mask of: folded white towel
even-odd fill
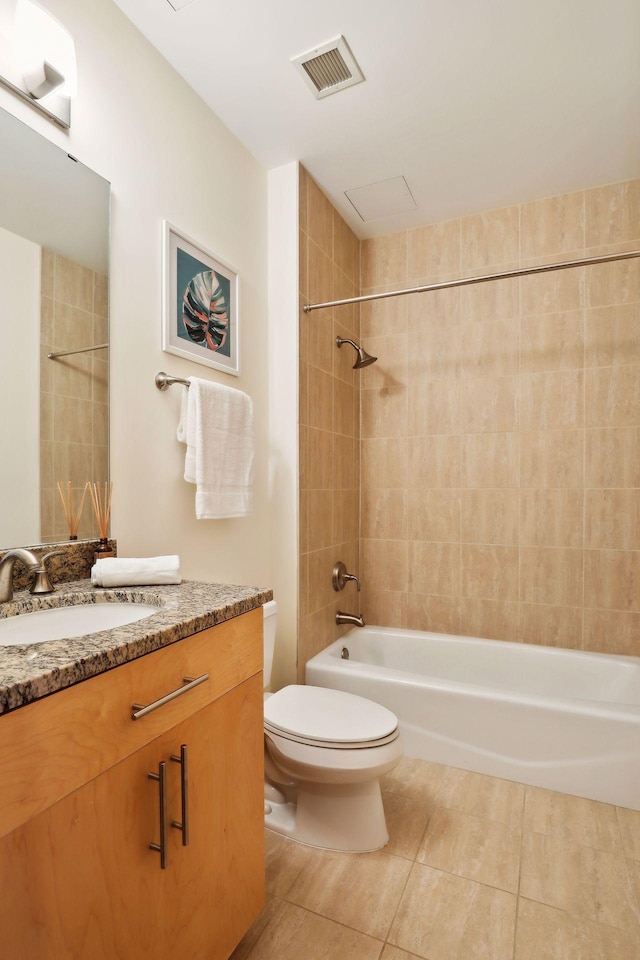
[[[190,387],[184,391],[177,437],[187,445],[184,480],[196,484],[196,519],[213,519],[245,516],[252,511],[252,472],[254,456],[253,427],[253,401],[243,392],[220,384],[191,377],[189,381]]]
[[[181,582],[180,573],[180,558],[176,555],[147,558],[107,558],[97,560],[91,569],[91,581],[94,586],[111,587],[130,585],[143,585],[176,584]]]

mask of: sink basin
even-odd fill
[[[25,645],[63,639],[68,639],[125,625],[150,616],[159,611],[160,607],[149,604],[128,602],[101,602],[45,609],[0,619],[0,646]]]

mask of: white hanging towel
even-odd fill
[[[244,392],[213,382],[189,377],[190,387],[183,392],[180,421],[177,433],[178,440],[187,444],[184,479],[196,485],[196,519],[215,519],[245,516],[252,512],[252,472],[254,456],[253,425],[253,401]]]

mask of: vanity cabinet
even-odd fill
[[[82,705],[94,715],[91,731],[86,730],[85,751],[77,758],[83,782],[0,838],[0,928],[4,955],[29,960],[127,960],[177,958],[220,960],[227,958],[264,903],[262,676],[262,612],[258,609],[0,718],[0,740],[4,753],[9,751],[2,732],[6,722],[30,710],[50,712],[50,739],[58,745],[65,725],[73,744],[79,739],[73,721],[79,719]],[[207,674],[209,679],[136,721],[131,721],[132,703],[149,703],[183,684],[184,678]],[[163,763],[166,783],[166,869],[161,869],[161,854],[149,846],[160,842],[159,781],[148,776],[157,774]],[[108,726],[123,711],[132,740],[118,750],[115,762]],[[171,824],[183,822],[183,784],[180,748],[186,747],[188,844],[183,846],[183,831]],[[32,747],[48,768],[53,796],[60,792],[59,776],[41,746]],[[109,757],[95,776],[85,776],[94,750]],[[47,781],[38,774],[36,794],[46,793]],[[63,768],[74,766],[67,755],[60,758]],[[29,725],[21,720],[15,732],[24,733]],[[137,685],[142,695],[130,696]],[[12,801],[6,807],[16,817]]]

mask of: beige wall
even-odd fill
[[[358,444],[359,375],[352,369],[356,354],[350,346],[336,347],[335,337],[359,338],[359,310],[351,306],[340,308],[340,312],[317,311],[307,315],[300,310],[299,438],[299,539],[298,676],[303,679],[305,661],[336,638],[345,628],[335,628],[335,613],[338,608],[355,613],[359,612],[359,596],[351,583],[340,595],[332,590],[331,575],[334,562],[344,560],[351,572],[358,572],[359,457]],[[300,246],[300,304],[356,296],[359,285],[359,241],[304,169],[300,167],[299,196]]]
[[[46,542],[69,538],[69,530],[56,484],[60,481],[67,496],[67,483],[71,480],[75,510],[79,509],[86,481],[104,484],[109,478],[108,457],[108,356],[106,350],[70,356],[54,361],[47,359],[48,352],[77,349],[108,342],[108,278],[45,248],[42,252],[40,380],[40,455],[41,539]],[[80,539],[99,536],[89,494],[85,498],[78,534]]]
[[[180,553],[183,576],[199,580],[271,585],[271,508],[267,466],[269,446],[268,362],[265,347],[267,316],[267,172],[110,0],[47,0],[47,7],[74,35],[78,57],[79,91],[72,108],[72,128],[67,135],[8,92],[0,89],[0,105],[112,182],[110,265],[110,404],[111,474],[114,481],[113,533],[123,556]],[[256,446],[253,516],[221,521],[196,521],[194,508],[195,488],[183,480],[185,447],[176,440],[181,388],[173,387],[162,395],[154,386],[154,375],[162,368],[177,376],[202,376],[244,390],[254,399]],[[238,269],[240,281],[241,337],[241,376],[236,378],[161,352],[162,232],[164,218]]]
[[[361,570],[366,586],[365,617],[369,622],[636,655],[640,628],[640,261],[633,260],[378,302],[361,307],[361,330],[366,349],[381,358],[362,378],[362,509]],[[362,293],[637,247],[640,239],[640,180],[506,208],[362,242]]]

